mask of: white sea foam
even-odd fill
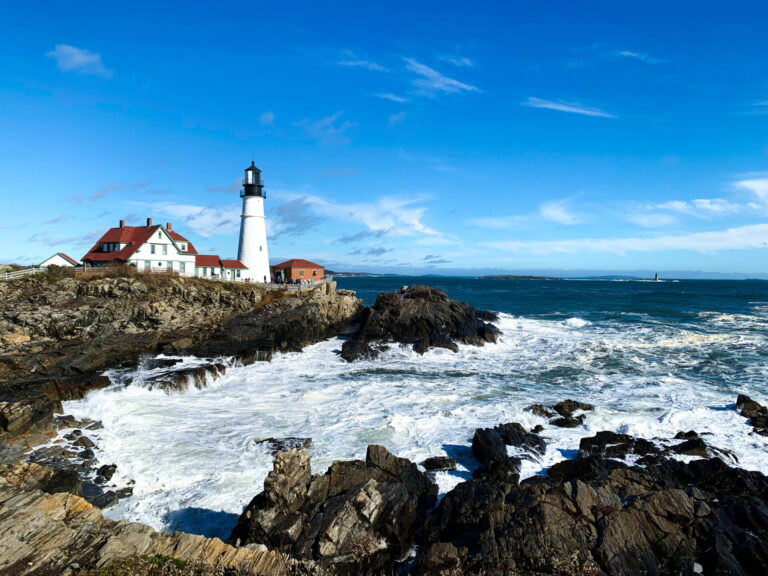
[[[555,462],[574,455],[581,438],[601,430],[612,430],[647,438],[670,438],[680,431],[695,429],[712,445],[733,450],[743,467],[768,472],[768,438],[755,435],[731,405],[739,391],[764,399],[767,393],[765,362],[739,362],[738,354],[768,357],[768,337],[764,334],[734,330],[730,322],[707,332],[659,325],[594,323],[532,319],[501,314],[498,325],[504,333],[498,344],[483,347],[461,346],[458,354],[440,348],[419,356],[406,347],[394,346],[379,360],[347,363],[336,354],[343,342],[335,338],[309,347],[302,353],[278,354],[272,362],[230,367],[224,375],[204,389],[170,394],[143,385],[150,374],[144,369],[123,376],[120,385],[90,393],[85,399],[65,403],[65,412],[102,420],[105,428],[95,432],[99,462],[118,464],[117,483],[134,482],[134,496],[107,510],[108,517],[141,521],[162,529],[183,529],[226,537],[241,508],[259,491],[272,463],[270,447],[256,440],[272,437],[312,437],[312,470],[322,472],[335,459],[364,458],[367,444],[381,443],[394,453],[419,462],[427,457],[447,454],[459,460],[459,469],[434,475],[443,493],[468,477],[475,466],[469,447],[474,429],[514,421],[528,428],[543,423],[547,450],[539,461],[523,461],[523,476],[542,474]],[[571,397],[596,405],[581,428],[555,428],[525,408],[532,403],[552,403]],[[200,361],[185,358],[185,366]]]

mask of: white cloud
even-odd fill
[[[625,218],[629,221],[641,226],[649,228],[655,228],[669,226],[677,223],[677,219],[673,216],[668,214],[664,214],[643,212],[636,212],[629,215]]]
[[[764,178],[756,178],[744,179],[736,182],[735,185],[738,188],[750,191],[757,196],[760,201],[768,206],[768,178],[762,177]]]
[[[480,90],[476,87],[446,76],[435,70],[411,58],[404,58],[408,70],[416,74],[421,77],[412,81],[412,84],[418,89],[418,93],[425,95],[434,95],[437,93],[451,93],[480,92]]]
[[[104,67],[100,54],[65,44],[57,44],[54,49],[46,54],[46,56],[55,59],[58,67],[61,71],[67,72],[71,72],[75,71],[83,74],[99,76],[106,78],[111,78],[114,73],[112,71]]]
[[[533,108],[549,109],[564,112],[596,117],[611,118],[618,118],[616,116],[597,108],[588,107],[575,103],[551,101],[533,97],[530,97],[521,105]]]
[[[402,103],[409,102],[409,99],[390,93],[378,93],[373,95],[377,97],[395,102]]]
[[[308,135],[326,145],[341,144],[346,144],[349,140],[345,133],[350,129],[356,126],[356,123],[351,121],[345,121],[337,123],[343,113],[341,111],[318,120],[314,120],[306,119],[294,125],[304,128]]]
[[[624,255],[630,252],[676,251],[678,250],[704,253],[711,253],[724,250],[735,250],[765,248],[768,256],[768,224],[760,224],[732,228],[716,231],[652,237],[636,237],[562,240],[548,241],[511,241],[489,242],[484,245],[510,252],[522,252],[538,255],[557,253],[575,253],[600,252]]]
[[[356,67],[363,68],[374,71],[386,72],[389,70],[375,62],[367,60],[357,59],[351,60],[342,60],[338,62],[339,65],[347,67]]]
[[[533,217],[526,215],[513,215],[509,216],[490,217],[480,218],[475,218],[469,221],[471,225],[482,228],[503,229],[524,229],[530,227]]]
[[[303,205],[314,213],[328,219],[362,223],[370,230],[380,235],[401,236],[423,235],[432,236],[442,236],[442,234],[426,225],[422,221],[426,208],[422,206],[414,206],[420,199],[403,199],[392,197],[383,197],[372,203],[363,203],[341,204],[313,195],[299,195],[282,192],[282,196],[290,201],[300,201]]]
[[[539,211],[541,216],[545,219],[567,225],[573,225],[581,223],[586,219],[582,215],[574,213],[567,208],[565,201],[553,201],[542,204]]]
[[[688,201],[674,201],[648,206],[652,209],[665,210],[702,217],[727,215],[741,212],[745,209],[743,205],[733,203],[721,198],[712,198],[708,199],[696,199]]]
[[[227,235],[235,233],[239,230],[240,220],[240,206],[236,204],[220,207],[210,207],[191,205],[167,203],[144,203],[143,205],[155,212],[177,220],[173,223],[181,222],[197,234],[205,238],[220,234]]]
[[[632,51],[620,51],[615,54],[622,57],[637,60],[649,64],[657,64],[662,62],[661,60],[652,57],[646,54]]]
[[[458,67],[474,67],[474,62],[470,59],[463,56],[459,56],[441,55],[437,57],[442,61],[446,62]]]
[[[388,116],[388,125],[391,127],[400,124],[404,122],[407,116],[406,112],[401,112]]]
[[[259,124],[263,126],[273,126],[275,119],[275,114],[271,111],[265,111],[260,114],[259,119]]]

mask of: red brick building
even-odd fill
[[[276,282],[281,280],[285,282],[298,280],[305,281],[320,281],[324,276],[324,267],[312,262],[302,259],[292,259],[271,267],[273,276]]]

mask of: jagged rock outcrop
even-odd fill
[[[578,458],[553,465],[546,477],[535,477],[517,483],[517,476],[506,473],[509,466],[497,448],[482,460],[484,469],[446,495],[428,521],[418,572],[423,576],[453,572],[492,575],[520,574],[653,575],[678,574],[760,574],[768,562],[768,476],[730,467],[728,451],[709,446],[694,432],[681,433],[674,441],[653,442],[611,432],[600,432],[596,436],[582,439]],[[672,453],[688,453],[692,440],[705,447],[700,459],[687,463],[668,457]],[[616,459],[631,455],[639,456],[645,467],[631,466]],[[540,451],[533,442],[526,443],[533,452]]]
[[[0,283],[0,299],[4,304],[0,312],[0,441],[10,442],[29,433],[50,433],[53,414],[61,400],[81,398],[87,391],[110,384],[101,372],[107,368],[138,363],[145,354],[194,354],[200,356],[233,356],[244,363],[270,358],[273,350],[296,350],[335,334],[354,321],[362,306],[352,292],[335,289],[335,283],[324,283],[297,290],[271,290],[263,285],[227,283],[167,276],[127,275],[114,277],[59,278],[49,273]],[[194,370],[184,374],[172,374],[161,384],[170,389],[203,380],[206,375]],[[223,366],[212,364],[212,368],[220,372]]]
[[[422,354],[430,348],[439,347],[457,351],[457,342],[481,346],[486,343],[496,341],[500,331],[490,322],[497,319],[497,314],[477,310],[468,304],[450,299],[444,292],[428,286],[411,286],[394,292],[380,294],[373,306],[364,309],[360,318],[360,325],[350,341],[344,343],[341,356],[348,361],[364,358],[374,358],[390,343],[395,342],[412,345],[417,353]]]
[[[208,538],[179,532],[172,534],[158,532],[148,526],[136,523],[116,522],[104,519],[100,510],[78,496],[65,492],[49,494],[38,488],[46,479],[45,468],[33,464],[24,464],[0,474],[0,573],[17,575],[52,574],[72,576],[88,569],[104,567],[119,559],[145,555],[162,555],[212,566],[230,566],[248,574],[273,575],[308,574],[306,570],[279,552],[248,548],[235,548],[216,538]]]
[[[274,468],[265,481],[263,492],[256,496],[246,508],[230,538],[230,542],[240,545],[256,542],[287,553],[297,558],[317,561],[323,568],[332,565],[335,574],[352,573],[366,574],[390,566],[405,555],[414,543],[427,511],[436,502],[437,486],[410,461],[393,456],[382,446],[370,445],[364,461],[334,462],[324,475],[312,475],[307,450],[296,448],[278,453],[275,458]]]
[[[567,399],[549,407],[541,404],[534,404],[528,407],[533,413],[550,420],[550,423],[556,426],[564,428],[574,428],[584,423],[586,416],[583,412],[590,411],[594,409],[593,405],[570,399]],[[576,412],[582,412],[577,415]]]

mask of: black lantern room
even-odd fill
[[[265,198],[266,194],[263,189],[263,186],[261,178],[261,170],[256,167],[254,162],[252,161],[251,165],[245,171],[245,177],[243,183],[243,190],[241,193],[241,197],[248,196],[259,196]]]

